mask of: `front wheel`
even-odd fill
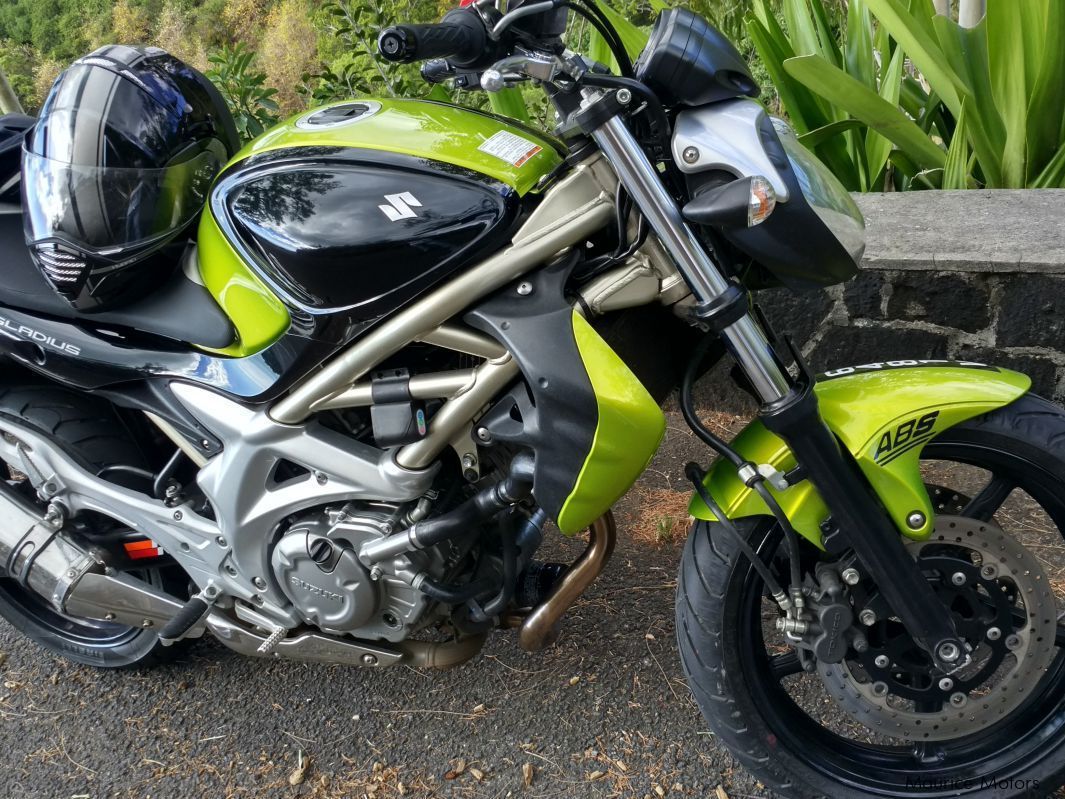
[[[946,431],[925,448],[921,469],[940,513],[932,540],[909,546],[972,649],[972,664],[949,679],[937,674],[895,618],[878,619],[864,629],[870,647],[860,654],[852,649],[842,664],[822,664],[807,672],[775,627],[778,609],[765,595],[764,585],[732,539],[714,523],[697,522],[684,550],[678,587],[677,632],[683,665],[698,704],[712,729],[747,769],[780,795],[799,797],[1042,797],[1065,785],[1065,629],[1058,614],[1065,608],[1065,412],[1045,400],[1029,395],[1004,408]],[[781,531],[772,519],[744,519],[736,525],[762,559],[786,576]],[[811,546],[804,555],[804,569],[811,571],[821,555]],[[850,597],[857,613],[870,596],[858,587]]]

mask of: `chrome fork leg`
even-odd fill
[[[614,169],[618,177],[679,269],[699,302],[709,302],[723,295],[728,289],[730,284],[684,220],[675,202],[663,184],[661,177],[621,118],[616,115],[593,132],[593,138]],[[749,313],[722,331],[722,336],[764,404],[769,404],[785,397],[791,387],[790,377],[781,365],[760,325]]]
[[[836,523],[846,532],[846,538],[912,636],[946,674],[963,664],[961,644],[951,616],[908,556],[896,529],[862,482],[854,476],[837,441],[821,419],[812,386],[794,385],[775,355],[763,330],[749,313],[723,331],[722,336],[763,402],[762,420],[788,443],[827,503]],[[686,223],[658,173],[620,117],[614,116],[593,132],[593,138],[613,166],[618,177],[663,244],[700,302],[709,302],[723,295],[730,285]]]

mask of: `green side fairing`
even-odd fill
[[[573,331],[579,352],[594,391],[598,412],[598,421],[592,445],[574,485],[557,518],[557,525],[563,533],[572,534],[589,525],[627,491],[644,470],[660,444],[665,430],[665,419],[658,405],[635,376],[584,318],[573,313]]]
[[[903,361],[832,371],[815,388],[824,420],[853,456],[902,533],[920,541],[932,533],[935,513],[920,473],[919,460],[924,445],[948,428],[1014,401],[1029,390],[1031,379],[1016,372],[968,363],[931,363]],[[740,481],[735,468],[722,460],[711,469],[705,484],[730,519],[769,514],[769,509],[757,494]],[[829,515],[826,506],[808,480],[780,492],[770,489],[799,533],[820,547],[820,523]],[[757,464],[769,464],[785,473],[797,464],[784,442],[755,420],[737,436],[732,446],[746,459]],[[697,495],[690,505],[691,516],[708,521],[716,518]],[[915,511],[922,513],[927,523],[916,529],[909,528],[906,518]]]
[[[235,357],[251,356],[275,342],[289,326],[290,316],[284,305],[241,259],[226,240],[208,208],[203,211],[198,233],[198,256],[201,277],[205,285],[233,323],[237,331],[237,341],[219,354]]]
[[[375,99],[382,107],[376,114],[349,124],[318,130],[303,130],[295,125],[302,115],[287,120],[250,143],[237,154],[231,164],[271,150],[303,146],[326,147],[350,147],[399,153],[451,164],[486,175],[510,186],[523,195],[535,188],[540,179],[561,163],[561,156],[549,140],[502,118],[447,104],[421,100]],[[530,141],[541,149],[517,165],[478,149],[484,142],[502,130]]]

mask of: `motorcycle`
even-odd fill
[[[1065,655],[1056,594],[1041,553],[1065,530],[1065,412],[1031,393],[1027,376],[985,364],[914,359],[865,364],[814,375],[790,340],[777,336],[753,299],[769,285],[812,290],[851,279],[864,250],[863,219],[849,195],[784,122],[768,115],[741,54],[705,20],[682,8],[663,11],[635,64],[595,0],[475,1],[433,24],[391,26],[377,40],[385,60],[423,63],[423,76],[490,92],[532,81],[546,92],[558,121],[551,135],[487,113],[424,100],[354,99],[303,112],[240,148],[226,105],[204,76],[158,49],[107,46],[76,62],[57,80],[37,119],[0,119],[1,352],[0,615],[47,650],[95,667],[141,666],[170,658],[207,632],[242,655],[365,666],[454,667],[476,656],[491,630],[509,627],[530,652],[550,646],[566,611],[606,567],[617,537],[610,509],[643,472],[664,436],[663,402],[677,387],[685,421],[718,458],[708,469],[689,463],[693,522],[680,567],[676,616],[680,655],[695,698],[716,736],[770,789],[785,796],[1045,796],[1065,782]],[[729,443],[707,428],[694,409],[692,384],[726,354],[736,362],[735,380],[760,403],[758,418]],[[563,46],[569,15],[583,17],[611,47],[619,74]],[[536,560],[549,521],[565,536],[588,530],[586,551],[570,565]],[[1010,509],[1019,497],[1045,520],[1051,543],[1038,544]]]

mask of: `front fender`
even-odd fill
[[[931,535],[934,524],[934,507],[923,483],[918,462],[924,445],[943,431],[966,420],[1009,404],[1027,392],[1032,382],[1024,374],[969,362],[927,361],[906,360],[835,369],[819,377],[815,388],[823,419],[855,459],[901,532],[918,541]],[[711,495],[730,519],[769,514],[769,509],[755,491],[745,485],[730,462],[719,460],[704,480]],[[810,481],[805,480],[782,492],[770,489],[799,534],[821,547],[820,525],[830,513]],[[796,460],[784,442],[756,419],[737,436],[732,445],[750,463],[771,465],[784,473],[796,467]],[[708,521],[717,518],[696,494],[690,506],[691,516]],[[916,510],[927,520],[921,527],[911,528],[906,520]]]

